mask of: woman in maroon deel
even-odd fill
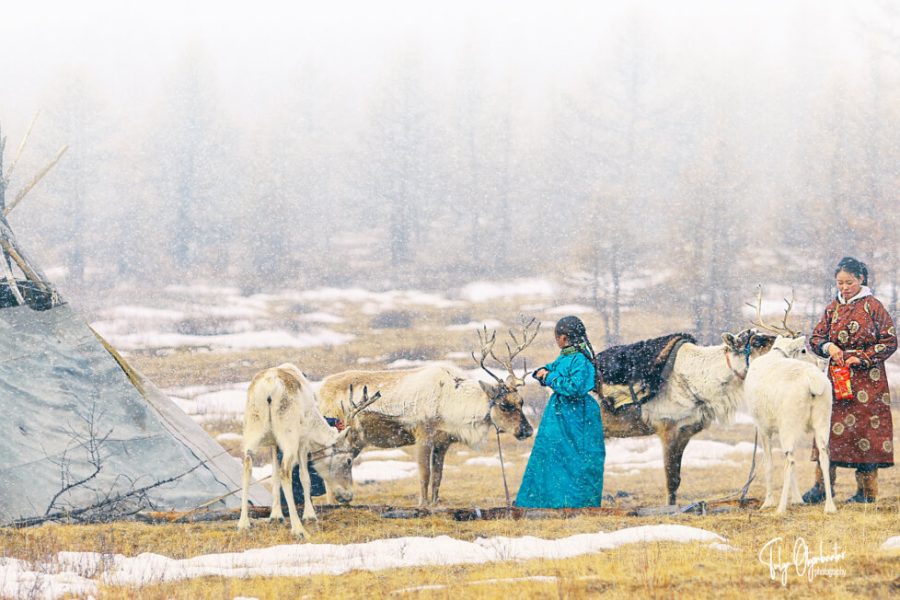
[[[823,317],[813,331],[809,341],[812,351],[839,366],[847,365],[850,369],[852,397],[846,401],[834,398],[829,447],[832,486],[837,466],[856,469],[857,493],[847,501],[864,503],[875,502],[877,495],[877,469],[893,466],[893,431],[888,384],[884,361],[897,350],[896,331],[890,315],[867,287],[868,271],[865,264],[851,257],[845,257],[838,264],[835,274],[837,297],[827,306]],[[825,497],[822,471],[817,467],[815,486],[803,495],[804,502],[820,503]]]

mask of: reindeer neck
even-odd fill
[[[726,348],[724,344],[713,346],[699,346],[692,344],[685,344],[679,352],[679,359],[682,352],[686,352],[694,359],[676,362],[676,368],[682,376],[690,377],[696,387],[708,387],[707,392],[712,393],[716,390],[721,391],[722,387],[739,389],[742,383],[725,359]]]
[[[328,446],[334,443],[338,435],[333,428],[329,425],[325,419],[318,411],[315,411],[309,429],[309,434],[310,447],[314,450]]]

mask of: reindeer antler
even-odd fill
[[[499,383],[504,384],[503,380],[491,371],[485,366],[484,362],[488,356],[493,356],[493,347],[496,341],[496,331],[492,331],[489,335],[486,325],[481,330],[477,330],[477,333],[481,347],[480,351],[481,357],[477,359],[473,350],[471,354],[474,361],[479,364],[483,370]]]
[[[781,326],[770,325],[764,322],[762,318],[761,308],[762,302],[762,289],[759,284],[757,295],[757,303],[755,306],[749,303],[747,305],[755,308],[757,320],[752,323],[774,334],[791,337],[796,337],[801,334],[789,328],[787,324],[787,320],[794,303],[794,293],[792,289],[790,302],[786,297],[784,300],[787,306],[785,310]]]
[[[358,406],[353,400],[353,386],[352,383],[349,387],[349,397],[348,399],[352,409],[351,413],[348,418],[348,421],[352,421],[355,417],[369,406],[382,397],[380,391],[376,392],[372,397],[368,397],[368,391],[367,386],[364,386],[363,391],[363,397],[362,401]]]
[[[516,377],[513,367],[513,361],[519,354],[533,342],[539,332],[541,323],[533,317],[527,322],[522,318],[521,342],[511,328],[508,332],[515,346],[514,350],[508,341],[506,345],[508,352],[508,360],[500,360],[492,351],[491,356],[505,367],[509,372],[511,376]],[[532,331],[532,326],[536,323],[537,324]]]

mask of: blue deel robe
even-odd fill
[[[605,453],[604,433],[598,403],[587,393],[594,388],[594,367],[586,356],[573,347],[564,348],[556,360],[545,366],[548,372],[543,383],[554,391],[543,413],[542,419],[515,503],[518,507],[555,508],[568,508],[600,506],[603,484]]]

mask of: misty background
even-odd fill
[[[632,2],[599,3],[411,2],[258,2],[255,6],[202,2],[119,3],[95,1],[39,2],[5,8],[0,25],[0,126],[7,139],[7,168],[36,111],[41,113],[9,185],[10,198],[67,143],[67,155],[8,217],[20,240],[51,275],[65,297],[91,304],[120,284],[154,288],[184,282],[235,285],[248,292],[321,286],[445,290],[479,279],[550,278],[602,314],[607,344],[622,341],[618,322],[622,309],[683,314],[701,338],[710,340],[738,322],[743,303],[754,298],[757,283],[795,291],[814,319],[831,295],[833,267],[841,256],[851,254],[869,263],[875,292],[897,318],[900,210],[895,192],[900,174],[900,7],[888,1]]]

